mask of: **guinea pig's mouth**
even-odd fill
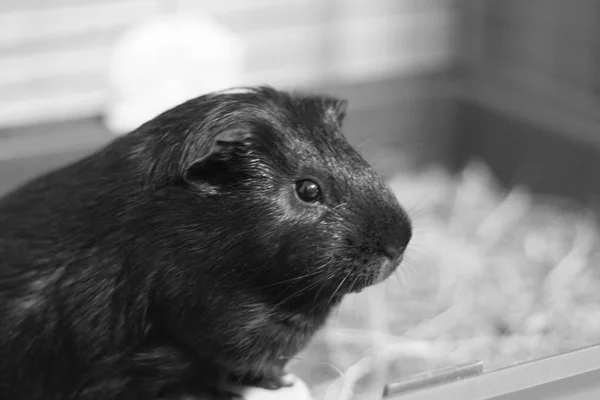
[[[350,292],[359,293],[368,287],[375,285],[384,281],[394,273],[402,261],[402,255],[398,259],[393,260],[387,257],[384,257],[377,266],[367,265],[364,269],[361,278],[363,279],[356,279],[351,288],[350,287]]]

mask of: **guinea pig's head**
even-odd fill
[[[179,258],[179,264],[189,264],[187,280],[191,282],[210,271],[211,279],[227,278],[263,294],[291,300],[303,296],[330,301],[384,280],[398,267],[411,237],[411,224],[407,215],[382,179],[348,142],[341,130],[346,111],[346,101],[326,96],[292,94],[267,87],[255,87],[215,93],[197,98],[165,113],[141,130],[158,132],[152,145],[153,182],[161,182],[165,211],[171,229],[164,239],[172,244],[174,250],[170,257]]]

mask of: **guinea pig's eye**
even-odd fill
[[[321,189],[318,184],[311,180],[305,179],[296,182],[296,191],[298,196],[302,201],[310,203],[318,203],[322,201]]]

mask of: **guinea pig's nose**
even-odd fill
[[[404,246],[389,245],[385,246],[383,250],[383,254],[393,262],[396,263],[402,262],[401,261],[405,250],[405,246]]]
[[[412,237],[412,227],[407,217],[400,223],[394,223],[388,226],[387,230],[382,233],[382,253],[393,262],[398,263],[400,262],[407,247]]]

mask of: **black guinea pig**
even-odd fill
[[[264,86],[212,93],[193,99],[165,112],[85,158],[27,183],[0,199],[0,400],[47,400],[174,399],[208,393],[222,399],[230,396],[221,383],[231,381],[274,389],[290,384],[285,362],[303,348],[343,296],[384,280],[396,269],[411,238],[411,221],[381,178],[347,141],[340,128],[346,112],[346,101],[321,95],[292,94]]]

